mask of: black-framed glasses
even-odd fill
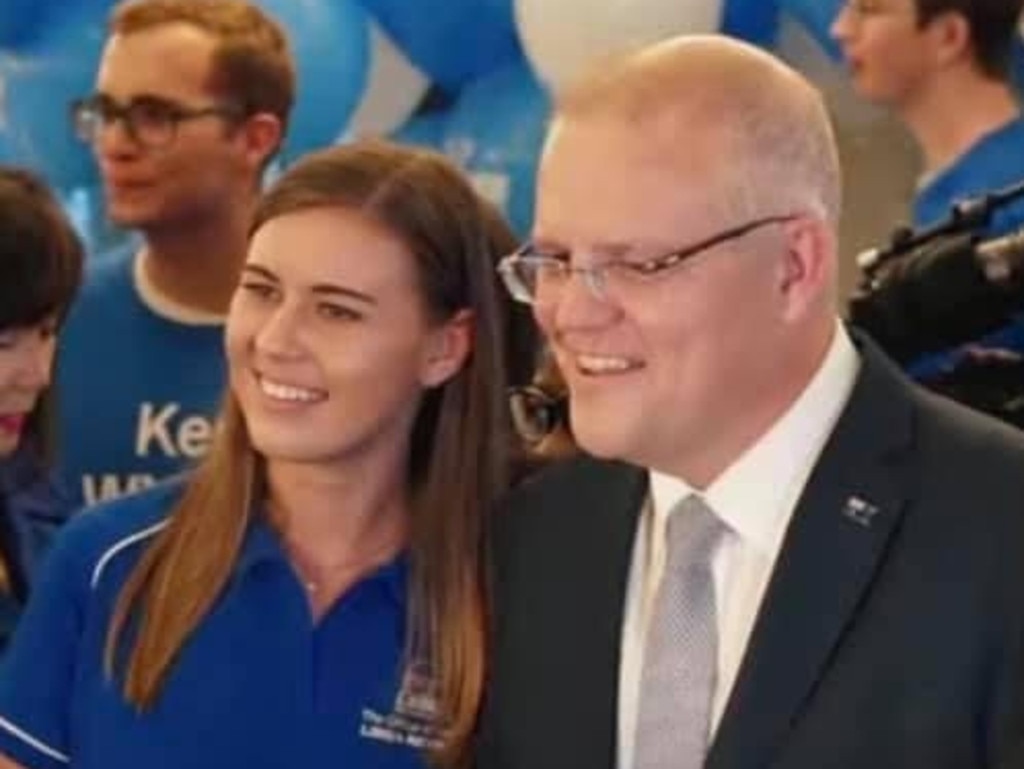
[[[579,274],[596,299],[604,300],[621,295],[635,285],[647,283],[662,276],[675,267],[716,246],[741,237],[764,226],[790,221],[798,217],[797,213],[762,217],[714,234],[698,242],[656,257],[637,261],[615,260],[589,266],[574,266],[569,263],[569,253],[545,254],[528,242],[516,252],[501,259],[498,266],[499,273],[513,300],[532,305],[541,297],[557,294],[567,283],[573,274]]]
[[[242,112],[236,107],[225,104],[213,104],[195,107],[190,107],[168,99],[152,96],[139,96],[122,105],[106,94],[96,94],[73,101],[70,106],[70,116],[76,134],[83,142],[92,143],[96,141],[104,128],[120,121],[130,139],[140,146],[153,149],[165,147],[175,141],[180,123],[208,117],[218,117],[231,120],[240,118]]]

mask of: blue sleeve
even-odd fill
[[[76,553],[80,538],[65,536],[71,532],[64,530],[44,563],[10,646],[0,666],[0,752],[28,769],[60,769],[69,765],[69,721],[73,696],[72,690],[82,630],[88,577],[80,566],[85,561]]]

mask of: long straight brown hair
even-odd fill
[[[449,381],[427,393],[413,427],[409,482],[413,510],[409,538],[410,578],[408,661],[427,664],[435,679],[445,740],[432,757],[444,766],[463,763],[480,704],[485,674],[484,540],[488,508],[506,484],[507,414],[504,398],[503,334],[493,264],[510,236],[495,229],[494,213],[455,168],[439,154],[378,142],[363,142],[312,153],[287,171],[261,199],[250,233],[273,218],[306,209],[336,207],[361,211],[402,240],[413,256],[426,308],[438,322],[463,309],[473,313],[474,343],[465,367]],[[165,527],[150,543],[120,594],[109,629],[104,663],[111,678],[122,673],[124,698],[144,710],[153,704],[179,650],[215,604],[232,572],[263,481],[262,460],[253,449],[239,405],[229,391],[209,454],[194,472]]]

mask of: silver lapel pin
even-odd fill
[[[880,508],[856,495],[848,498],[845,503],[843,511],[844,516],[855,523],[865,528],[870,528],[875,517],[881,512]]]

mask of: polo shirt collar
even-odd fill
[[[244,537],[235,569],[236,576],[241,579],[248,575],[253,569],[264,563],[275,563],[290,569],[291,567],[278,535],[261,512],[256,512],[252,517]],[[403,550],[396,557],[365,576],[359,583],[380,581],[397,604],[404,605],[406,601],[407,585],[410,569],[410,556],[407,550]]]

